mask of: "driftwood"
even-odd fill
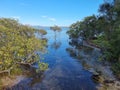
[[[8,73],[9,76],[11,71],[11,69],[14,67],[10,67],[10,68],[6,70],[0,71],[0,74],[7,73]]]
[[[31,63],[27,63],[21,62],[17,62],[13,64],[18,64],[24,66],[28,69],[34,71],[35,71],[33,67],[32,68],[32,64],[35,62]],[[12,68],[13,70],[13,67],[10,67],[10,68],[6,70],[0,71],[0,74],[8,73],[9,76]]]
[[[6,70],[0,71],[0,74],[7,73],[8,73],[9,76],[12,68],[13,70],[13,67],[10,67],[10,68]],[[16,62],[16,64],[18,64],[26,66],[30,68],[31,66],[32,68],[32,65],[28,63],[26,63]]]
[[[31,67],[33,66],[29,63],[20,62],[16,62],[16,64],[24,65],[27,66]]]
[[[100,50],[103,49],[99,46],[93,43],[91,42],[93,41],[87,41],[87,44],[100,49]]]
[[[32,65],[32,63],[28,63],[20,62],[15,63],[18,64],[22,66],[23,68],[23,69],[27,70],[31,72],[35,72],[35,69]]]

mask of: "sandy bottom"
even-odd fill
[[[18,76],[12,76],[8,77],[7,75],[7,77],[3,77],[1,80],[2,85],[0,85],[2,87],[11,87],[17,84],[26,77],[22,75]]]

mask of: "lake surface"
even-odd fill
[[[47,49],[48,53],[47,53],[43,56],[44,58],[44,62],[48,63],[49,67],[48,70],[43,73],[43,77],[29,77],[24,79],[16,85],[14,86],[13,87],[14,90],[97,90],[96,88],[97,84],[93,81],[91,77],[92,75],[93,74],[86,69],[87,67],[87,66],[85,61],[82,60],[88,60],[89,62],[88,56],[90,59],[96,60],[97,58],[97,56],[93,53],[97,53],[92,51],[94,50],[93,49],[85,47],[81,47],[80,45],[79,49],[75,50],[76,48],[75,46],[69,43],[69,38],[66,32],[69,29],[67,28],[62,28],[62,32],[59,33],[58,32],[56,41],[55,42],[54,36],[54,32],[52,31],[48,28],[44,28],[48,33],[46,37],[48,38],[48,45]],[[31,74],[33,74],[32,72]],[[77,55],[78,54],[80,55]]]

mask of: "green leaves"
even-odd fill
[[[61,28],[60,27],[55,25],[56,26],[50,27],[51,30],[60,32],[61,30]]]
[[[54,31],[54,36],[56,42],[57,32],[61,32],[61,28],[58,26],[56,25],[49,28]]]
[[[23,25],[19,23],[17,23],[19,22],[13,19],[1,18],[0,19],[0,68],[1,66],[0,71],[8,69],[13,66],[18,62],[30,63],[30,64],[38,61],[37,58],[32,59],[34,58],[32,57],[37,55],[36,53],[37,51],[42,52],[45,50],[46,41],[41,39],[36,38],[35,35],[35,29],[34,29],[29,26]]]
[[[92,38],[97,34],[98,34],[97,28],[97,24],[96,26],[98,18],[94,15],[91,16],[85,17],[83,21],[77,22],[73,24],[70,26],[70,30],[67,32],[70,36],[70,37],[74,38],[78,38],[80,36],[85,37],[83,38],[88,39]]]
[[[103,55],[100,59],[108,60],[113,62],[114,65],[115,63],[114,70],[116,73],[118,70],[120,75],[120,0],[114,0],[111,2],[108,0],[108,1],[103,3],[99,8],[99,14],[98,16],[96,15],[89,16],[84,18],[83,21],[77,22],[73,24],[70,26],[70,30],[67,33],[69,34],[70,38],[79,38],[79,36],[81,36],[88,40],[92,41],[92,43],[93,43],[100,47],[103,53]]]

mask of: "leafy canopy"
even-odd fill
[[[38,55],[37,56],[37,51],[42,52],[45,50],[46,41],[36,38],[35,33],[36,30],[29,26],[20,24],[17,20],[12,19],[8,18],[0,18],[0,71],[6,70],[10,68],[15,66],[17,62],[23,63],[27,63],[31,64],[37,61],[39,62]]]

